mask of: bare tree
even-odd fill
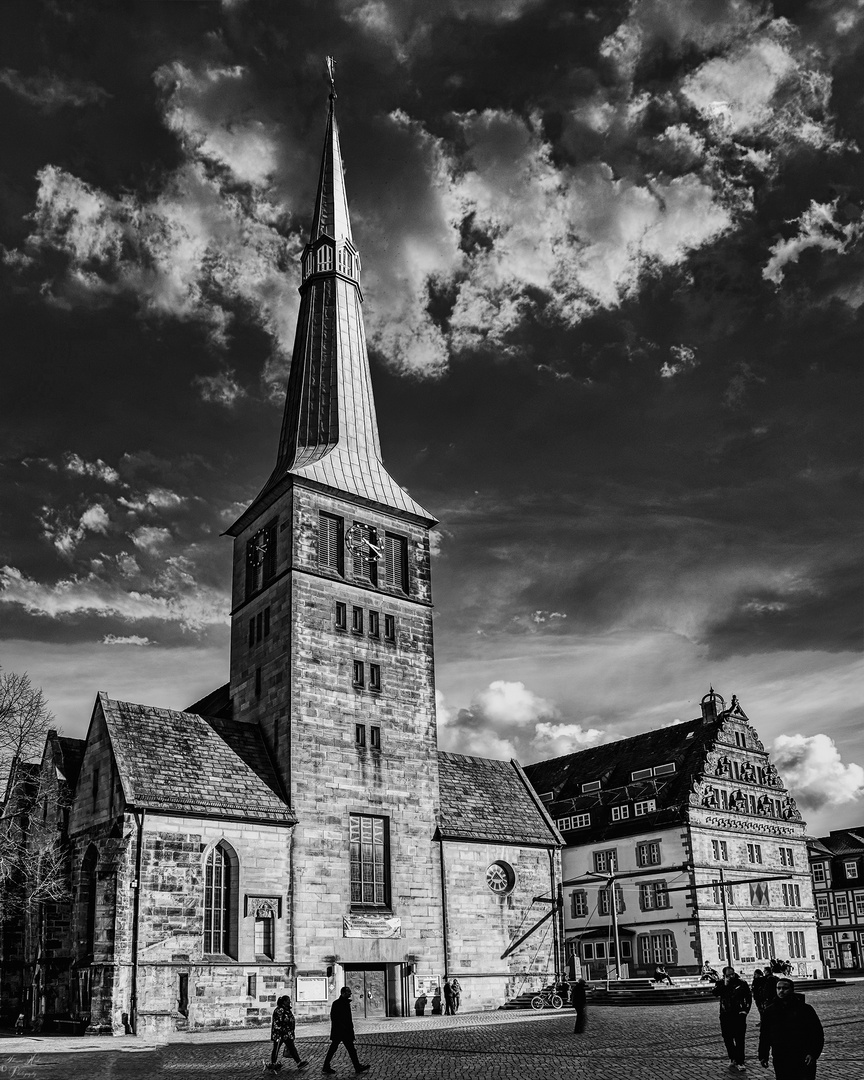
[[[62,901],[68,894],[64,839],[59,825],[62,820],[61,801],[65,794],[59,787],[56,776],[43,775],[41,764],[46,741],[54,720],[41,689],[32,684],[28,675],[0,670],[0,778],[6,798],[0,818],[0,921],[31,912],[41,903]]]
[[[45,739],[55,720],[49,709],[42,690],[32,684],[27,673],[21,674],[0,670],[0,778],[5,786],[13,761],[37,761],[41,759]]]

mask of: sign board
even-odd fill
[[[343,916],[343,938],[401,938],[401,919],[374,914],[353,914]]]
[[[306,1002],[326,1002],[328,998],[328,981],[326,976],[296,976],[296,990],[295,999],[297,1003]]]

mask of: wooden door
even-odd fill
[[[352,989],[352,1011],[355,1018],[373,1018],[386,1016],[386,983],[384,970],[363,969],[345,971],[346,986]]]

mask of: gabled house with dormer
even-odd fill
[[[743,709],[734,697],[729,707],[713,690],[702,699],[701,717],[526,767],[526,773],[566,841],[562,857],[565,947],[572,972],[579,967],[590,978],[604,978],[616,961],[612,906],[614,902],[622,974],[652,977],[659,964],[673,974],[696,974],[706,961],[716,968],[728,962],[747,975],[774,957],[790,959],[797,975],[811,975],[818,958],[814,904],[809,872],[804,822]]]

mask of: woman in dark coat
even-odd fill
[[[570,995],[570,1002],[576,1013],[576,1017],[574,1029],[574,1033],[580,1033],[584,1032],[586,1023],[586,984],[584,979],[580,978],[572,985]]]

